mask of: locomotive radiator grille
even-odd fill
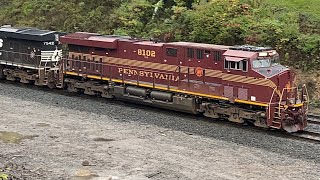
[[[229,86],[224,86],[224,96],[228,98],[233,98],[233,87]]]
[[[238,99],[244,100],[248,100],[248,89],[240,88],[238,88]]]

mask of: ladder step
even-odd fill
[[[280,129],[280,126],[269,126],[272,128],[276,129]]]
[[[281,122],[276,121],[272,121],[272,123],[277,124],[281,124]]]
[[[276,121],[272,121],[272,125],[270,127],[278,129],[280,129],[281,125],[281,122]]]

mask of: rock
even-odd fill
[[[82,166],[90,166],[90,165],[89,161],[86,160],[82,162]]]
[[[53,139],[57,139],[58,137],[59,136],[50,135],[49,137]]]

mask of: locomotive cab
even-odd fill
[[[274,49],[270,51],[266,51],[258,52],[256,58],[253,58],[251,62],[252,66],[252,71],[262,76],[266,79],[269,79],[276,84],[273,95],[270,100],[270,107],[274,106],[273,111],[274,109],[273,117],[270,117],[270,119],[277,118],[281,120],[281,128],[288,132],[296,132],[304,129],[307,124],[307,120],[306,116],[308,107],[308,96],[306,86],[302,85],[299,89],[296,83],[296,78],[294,72],[288,68],[280,64],[279,55]]]
[[[280,64],[279,55],[273,48],[250,46],[247,45],[243,46],[237,46],[229,48],[224,54],[226,63],[230,63],[228,57],[233,57],[242,60],[237,63],[241,65],[241,61],[245,60],[248,61],[248,72],[243,71],[242,74],[246,74],[247,77],[254,77],[254,79],[243,80],[243,82],[252,83],[253,81],[254,86],[248,86],[250,101],[254,105],[266,106],[267,121],[266,123],[268,127],[271,127],[284,130],[291,133],[303,130],[307,125],[307,118],[306,116],[308,108],[308,94],[305,84],[298,88],[296,81],[295,73],[292,70],[285,66]],[[234,73],[234,74],[239,73],[228,67],[227,72]],[[264,82],[265,80],[269,82]]]

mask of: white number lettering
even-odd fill
[[[0,39],[0,48],[3,47],[3,41],[4,40]]]
[[[54,45],[54,42],[44,42],[44,45],[48,46],[49,45]]]

